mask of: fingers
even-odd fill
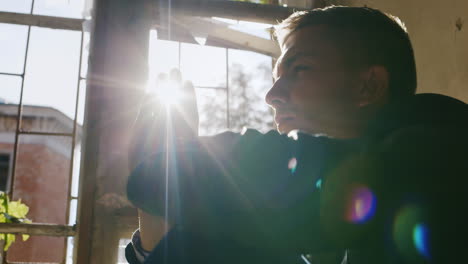
[[[150,87],[148,92],[141,99],[139,112],[133,128],[133,134],[129,149],[129,161],[130,169],[135,168],[145,157],[162,150],[164,141],[168,134],[177,138],[192,139],[198,136],[198,130],[199,120],[196,95],[194,85],[189,81],[182,83],[182,73],[177,69],[172,69],[168,74],[162,73],[157,76],[155,87]],[[163,89],[178,89],[182,96],[178,102],[171,106],[167,104],[161,96],[168,92]]]
[[[194,86],[192,82],[188,81],[183,82],[182,73],[177,69],[171,69],[169,79],[179,90],[181,96],[177,104],[174,105],[171,109],[171,119],[172,123],[173,131],[176,137],[183,138],[192,138],[198,136],[198,131],[199,119],[198,112],[196,95]]]
[[[195,89],[193,84],[191,81],[187,81],[184,83],[183,90],[184,94],[186,94],[186,100],[183,107],[184,107],[187,117],[188,115],[188,119],[187,121],[192,129],[192,130],[196,131],[196,135],[198,135],[199,118],[198,109],[197,99]]]
[[[160,147],[162,139],[165,135],[165,123],[166,121],[164,111],[161,106],[156,100],[155,96],[147,93],[141,100],[139,112],[136,120],[133,126],[133,135],[129,147],[129,168],[132,170],[146,157],[153,153],[157,152]]]

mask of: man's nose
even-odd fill
[[[286,103],[287,102],[289,97],[289,93],[287,87],[287,83],[286,78],[282,77],[276,80],[271,88],[267,93],[265,97],[265,100],[267,104],[273,107],[276,107]]]

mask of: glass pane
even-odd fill
[[[8,251],[7,259],[9,263],[61,263],[63,257],[66,238],[59,237],[32,236],[26,241],[22,241],[21,236],[17,236],[15,241],[12,245]]]
[[[271,39],[271,35],[270,31],[273,26],[274,25],[269,24],[259,23],[244,21],[238,21],[238,23],[234,25],[228,27],[245,33],[246,33],[259,37],[266,39]]]
[[[84,117],[84,113],[86,90],[86,80],[80,80],[80,93],[78,105],[77,128],[75,142],[74,159],[73,166],[71,190],[71,196],[76,197],[78,196],[79,186],[80,162],[81,162],[81,147],[83,136],[83,125],[82,127]]]
[[[80,90],[78,103],[78,107],[77,122],[80,127],[83,125],[84,119],[85,104],[86,92],[87,85],[86,84],[86,80],[80,80]]]
[[[316,6],[320,4],[315,3],[320,1],[301,0],[279,0],[278,3],[278,4],[283,6],[286,7],[295,7],[309,9],[314,7],[314,5]]]
[[[73,121],[75,109],[80,43],[80,32],[61,30],[55,30],[33,27],[31,32],[30,47],[30,52],[28,56],[24,90],[24,104],[29,105],[32,112],[25,109],[25,115],[23,118],[29,118],[28,115],[33,115],[37,116],[39,110],[43,115],[44,123],[33,128],[43,132],[71,132],[73,127]],[[23,127],[24,130],[32,130],[32,127]],[[25,121],[25,125],[29,124]]]
[[[12,174],[12,166],[15,137],[17,122],[18,104],[20,95],[21,79],[20,77],[0,75],[0,91],[2,91],[0,99],[0,155],[3,159],[0,159],[0,191],[6,191],[7,186],[9,186],[9,181]]]
[[[227,102],[227,96],[225,90],[217,89],[211,89],[197,88],[196,92],[198,104],[198,110],[200,117],[199,134],[203,136],[216,134],[227,130],[227,114],[226,110]]]
[[[3,152],[0,148],[0,191],[5,192],[7,192],[8,183],[9,177],[10,179],[12,161],[13,157],[11,152],[10,151],[6,152]]]
[[[28,26],[6,24],[0,23],[0,72],[21,74],[23,71],[24,59],[26,47],[27,33]]]
[[[13,146],[15,138],[15,134],[17,123],[18,106],[20,94],[21,82],[21,78],[13,76],[0,75],[0,91],[2,91],[0,98],[0,152],[5,153],[3,152],[13,153]]]
[[[184,78],[193,82],[195,86],[224,87],[226,86],[226,53],[224,48],[220,48],[183,43],[181,47],[181,68]]]
[[[67,240],[67,249],[66,264],[73,264],[73,260],[74,242],[74,237],[68,237]]]
[[[70,202],[70,215],[68,223],[68,225],[72,225],[76,224],[77,208],[77,199],[72,199]]]
[[[179,42],[161,40],[157,40],[157,32],[151,29],[150,34],[149,63],[149,85],[154,85],[155,81],[157,77],[160,73],[164,73],[169,74],[170,70],[175,68],[179,68]]]
[[[83,18],[83,12],[85,4],[85,0],[35,0],[34,10],[34,14],[63,17],[76,18]]]
[[[28,135],[20,135],[13,194],[15,199],[22,199],[23,203],[29,206],[28,218],[37,223],[67,224],[66,209],[68,205],[68,195],[71,151],[71,138],[67,137]]]
[[[1,0],[0,3],[0,11],[10,12],[23,13],[30,13],[31,9],[32,0]]]
[[[0,75],[0,104],[19,104],[19,101],[21,89],[21,81],[22,81],[21,77],[5,75]]]
[[[71,191],[71,196],[76,197],[78,196],[79,190],[79,180],[80,172],[81,152],[81,145],[82,141],[80,136],[79,140],[77,140],[74,155],[73,172],[72,176]]]
[[[83,41],[83,48],[82,53],[83,51],[81,66],[81,77],[86,78],[88,69],[89,52],[90,44],[90,33],[88,32],[84,32]]]
[[[15,181],[13,193],[14,197],[13,200],[21,199],[29,208],[28,218],[37,223],[66,224],[67,195],[69,183],[69,174],[71,141],[69,137],[60,137],[29,135],[21,135],[19,139],[19,145],[16,170],[15,171]],[[64,252],[65,238],[33,236],[23,243],[19,237],[8,252],[8,261],[21,262],[42,262],[57,263],[62,261]]]
[[[230,110],[230,129],[234,131],[240,132],[244,126],[250,128],[254,128],[264,132],[269,130],[274,129],[273,113],[264,100],[266,94],[272,85],[272,63],[270,57],[252,52],[237,50],[229,50],[229,63],[230,61],[229,71],[230,81],[229,86],[230,92],[229,96]]]

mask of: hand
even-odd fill
[[[142,162],[151,156],[151,154],[163,151],[168,144],[166,143],[171,137],[176,140],[192,140],[198,136],[198,124],[199,122],[195,92],[194,88],[191,82],[182,83],[182,78],[179,70],[175,69],[170,72],[169,79],[165,73],[158,76],[157,85],[152,93],[148,93],[142,96],[139,114],[134,126],[134,133],[129,148],[129,165],[131,172]],[[143,249],[150,251],[157,245],[170,229],[170,225],[163,217],[149,214],[138,208],[139,220],[140,236]],[[171,104],[164,101],[164,95],[169,95],[169,92],[180,93],[180,98]],[[175,91],[167,89],[177,89]]]
[[[172,69],[168,78],[167,74],[160,74],[157,79],[156,86],[147,93],[142,95],[140,110],[134,126],[134,133],[129,148],[129,167],[132,172],[136,166],[155,153],[163,151],[166,146],[166,140],[168,140],[168,136],[176,140],[192,140],[198,136],[198,129],[199,121],[195,91],[193,84],[189,80],[183,83],[181,74],[178,69]],[[164,100],[173,99],[171,95],[178,95],[177,101],[168,102]]]

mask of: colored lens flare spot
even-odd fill
[[[297,159],[294,157],[290,159],[288,163],[288,169],[293,173],[295,173],[297,166]]]
[[[349,201],[346,214],[346,219],[351,222],[356,223],[363,223],[369,220],[373,216],[375,212],[376,202],[375,196],[373,194],[368,188],[364,187],[358,187],[354,188],[351,194],[351,198]]]
[[[409,263],[415,263],[413,262],[421,263],[421,259],[430,260],[431,256],[430,251],[430,234],[426,219],[425,210],[422,206],[416,203],[408,203],[398,210],[397,214],[395,216],[395,221],[393,227],[393,236],[394,242],[399,254]]]
[[[322,185],[322,179],[319,179],[317,180],[315,185],[317,189],[321,189]]]
[[[415,245],[415,246],[419,253],[428,259],[429,259],[428,238],[428,229],[426,225],[421,223],[415,226],[413,230],[413,241]]]

